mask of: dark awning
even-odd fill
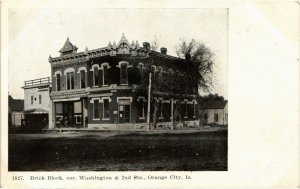
[[[26,114],[48,114],[49,112],[49,111],[42,109],[38,109],[40,108],[36,109],[32,109],[26,110],[23,112]]]

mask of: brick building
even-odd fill
[[[77,47],[67,40],[61,49],[58,57],[49,57],[49,61],[51,65],[52,89],[50,96],[52,100],[53,123],[51,128],[72,127],[98,129],[131,129],[144,128],[147,122],[147,110],[148,98],[147,93],[138,92],[145,81],[150,77],[145,76],[145,70],[151,68],[154,74],[161,74],[161,81],[167,79],[169,73],[176,76],[177,80],[185,74],[181,72],[186,68],[185,60],[167,55],[167,48],[161,48],[161,52],[150,50],[150,44],[145,41],[141,47],[137,41],[129,43],[124,34],[117,44],[109,42],[107,47],[89,50],[86,47],[84,52],[77,52]],[[151,116],[154,110],[154,100],[157,104],[157,118],[159,123],[168,123],[176,116],[181,120],[187,122],[195,121],[197,119],[196,94],[187,95],[183,98],[176,97],[176,94],[165,93],[156,91],[155,98],[151,98]],[[174,109],[180,105],[181,108]]]

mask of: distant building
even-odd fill
[[[173,56],[167,55],[167,48],[162,47],[160,52],[154,51],[150,49],[150,44],[145,41],[141,47],[137,41],[129,42],[123,34],[119,42],[108,43],[108,46],[91,50],[86,48],[84,52],[77,52],[78,48],[67,39],[60,51],[60,56],[56,57],[49,57],[49,62],[51,66],[52,88],[51,94],[53,115],[52,120],[53,124],[51,128],[71,127],[101,129],[134,129],[144,127],[147,122],[147,110],[148,98],[147,94],[137,94],[138,89],[148,77],[143,77],[144,70],[153,70],[153,75],[157,73],[163,82],[171,76],[179,80],[184,76],[187,65],[185,60]],[[158,122],[170,123],[172,119],[176,118],[178,120],[186,122],[197,120],[197,93],[189,94],[184,97],[179,99],[177,94],[173,92],[169,93],[161,93],[157,92],[151,103],[151,120],[154,101],[159,104],[157,114]]]
[[[24,112],[23,114],[24,106],[24,100],[20,99],[13,99],[13,98],[10,94],[8,97],[8,109],[9,115],[8,113],[9,121],[8,119],[9,127],[14,126],[14,127],[18,127],[22,125],[22,121],[24,118]]]
[[[34,128],[47,128],[49,125],[49,115],[51,115],[51,111],[50,106],[51,103],[50,98],[50,92],[51,86],[50,77],[45,77],[47,78],[42,78],[33,80],[29,80],[24,82],[24,86],[22,87],[24,90],[24,104],[25,124],[26,126]]]
[[[203,120],[205,124],[213,124],[224,125],[228,125],[228,101],[226,100],[224,101],[211,101],[201,104],[201,110],[200,110],[203,117]]]

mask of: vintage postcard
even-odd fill
[[[44,188],[89,188],[94,187],[117,188],[141,188],[256,187],[299,187],[299,154],[295,148],[299,149],[299,130],[297,126],[299,110],[298,89],[295,84],[299,67],[299,23],[292,21],[299,13],[299,3],[257,3],[221,2],[216,4],[191,2],[186,5],[179,1],[169,2],[102,2],[90,1],[90,3],[61,1],[46,1],[37,3],[29,1],[4,1],[1,5],[1,187]],[[275,55],[281,60],[286,59],[287,74],[278,75],[280,64],[265,69]],[[280,113],[275,108],[289,107],[293,109],[286,119],[274,118]],[[282,87],[282,81],[273,75],[287,79],[285,87],[278,93],[276,86]],[[289,29],[279,25],[289,18],[290,22]],[[277,95],[287,100],[273,105]],[[256,94],[261,90],[266,90],[267,85],[269,93]],[[278,136],[284,126],[287,133]],[[286,51],[281,54],[274,54],[282,48]],[[282,90],[287,91],[286,98],[281,95]],[[265,107],[269,107],[268,112],[264,112]],[[274,21],[279,14],[281,19]],[[274,173],[275,167],[279,172]]]

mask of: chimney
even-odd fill
[[[150,50],[150,43],[146,42],[143,42],[143,48],[148,49],[146,50]]]
[[[185,59],[189,61],[191,60],[191,55],[189,53],[185,55]]]
[[[163,47],[161,47],[160,50],[162,54],[167,54],[167,48]]]

